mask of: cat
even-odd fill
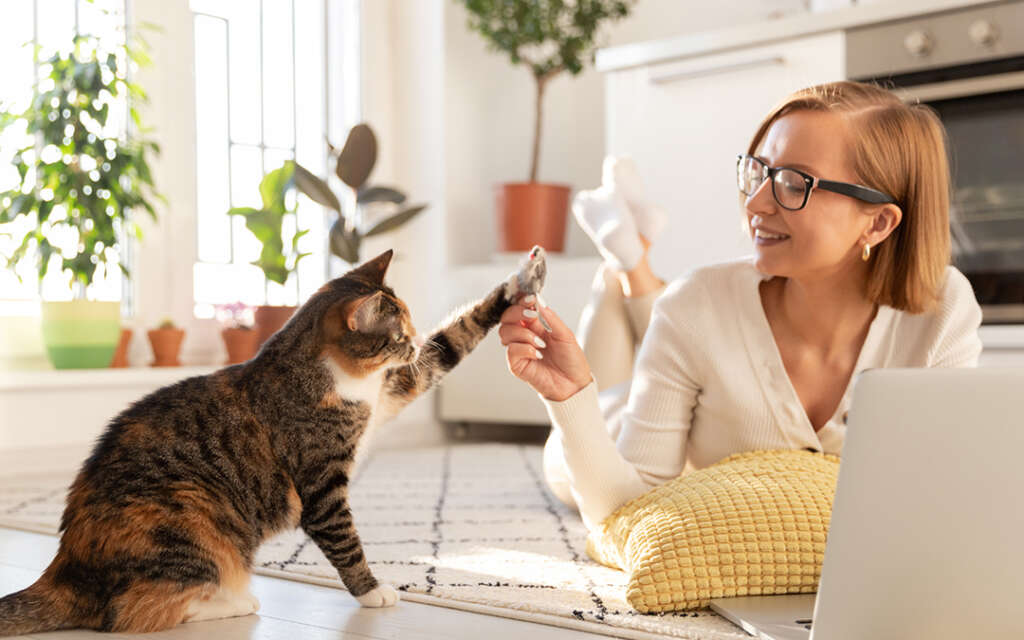
[[[61,524],[61,539],[56,557],[34,585],[0,599],[0,636],[80,627],[115,632],[146,632],[168,629],[182,622],[246,615],[257,610],[260,604],[249,591],[250,569],[258,545],[276,532],[301,526],[335,567],[347,589],[364,607],[393,606],[399,597],[392,586],[378,583],[369,569],[347,500],[347,486],[360,436],[373,424],[385,420],[432,386],[480,342],[520,294],[539,292],[545,274],[544,253],[534,250],[519,271],[433,333],[425,346],[417,344],[408,309],[383,280],[392,256],[391,250],[326,284],[304,304],[250,361],[165,387],[139,400],[112,420],[71,485]]]

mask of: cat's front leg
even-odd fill
[[[338,572],[347,589],[364,607],[385,607],[394,605],[399,599],[397,591],[390,585],[378,583],[369,568],[352,517],[347,495],[348,475],[350,460],[330,459],[309,465],[311,480],[302,483],[298,490],[302,503],[300,525],[321,550]]]
[[[465,310],[454,314],[429,336],[415,364],[389,370],[386,375],[381,401],[377,409],[380,420],[387,419],[413,399],[433,386],[478,345],[492,328],[498,324],[503,313],[521,296],[540,293],[546,276],[546,255],[542,248],[534,247],[519,268],[500,283],[485,297]]]

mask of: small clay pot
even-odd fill
[[[283,326],[291,317],[295,312],[298,307],[292,306],[275,306],[264,305],[256,307],[254,314],[255,324],[255,329],[257,333],[257,348],[263,345],[266,340]]]
[[[254,328],[239,327],[235,328],[223,328],[221,334],[227,351],[228,357],[226,364],[238,364],[250,360],[256,353],[258,349],[258,333]]]
[[[182,343],[186,332],[179,328],[162,328],[150,330],[147,333],[154,355],[154,360],[150,366],[158,367],[181,366],[179,355]]]
[[[127,328],[121,328],[119,341],[112,360],[110,364],[110,368],[123,368],[128,366],[128,361],[127,357],[133,331]]]
[[[562,252],[564,245],[566,224],[571,190],[568,185],[542,183],[505,183],[494,186],[496,207],[499,250],[507,252],[529,251],[534,245],[542,246],[550,253]]]

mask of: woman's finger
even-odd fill
[[[499,335],[502,345],[507,346],[513,343],[522,343],[531,345],[537,348],[542,349],[547,346],[546,342],[538,335],[529,329],[518,324],[502,324],[499,329]]]
[[[539,321],[537,311],[517,303],[510,306],[502,315],[500,321],[502,325],[518,325],[529,329],[538,334],[543,334],[547,333],[543,326]]]
[[[543,359],[543,354],[536,348],[524,343],[518,342],[510,344],[506,350],[507,360],[509,369],[516,377],[521,377],[526,367],[533,361]]]

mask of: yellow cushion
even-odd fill
[[[712,598],[737,596],[816,592],[820,574],[839,463],[837,456],[798,450],[779,450],[738,453],[702,470],[690,472],[627,503],[611,515],[588,537],[587,552],[598,562],[630,572],[626,598],[635,609],[643,613],[672,611],[706,607]]]

